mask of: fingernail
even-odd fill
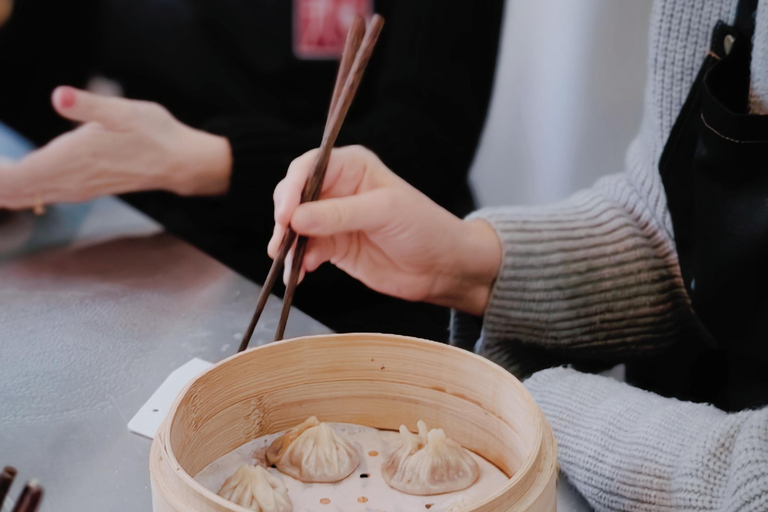
[[[67,109],[71,108],[75,105],[76,99],[76,95],[73,89],[69,87],[61,87],[57,93],[58,95],[59,104],[62,109]]]

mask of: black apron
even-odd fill
[[[669,353],[628,370],[628,377],[636,383],[667,395],[712,403],[726,410],[738,410],[768,404],[768,223],[768,116],[749,115],[750,64],[757,0],[741,0],[734,26],[719,22],[714,29],[711,48],[674,126],[661,157],[659,166],[674,230],[679,263],[689,298],[702,329],[698,336],[684,341]]]

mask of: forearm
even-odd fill
[[[525,383],[551,424],[558,442],[560,466],[569,479],[597,510],[722,510],[759,511],[768,506],[768,417],[768,409],[728,415],[711,406],[666,399],[612,380],[564,369],[552,369],[536,374]]]

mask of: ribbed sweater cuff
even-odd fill
[[[543,345],[550,349],[580,350],[584,355],[597,348],[602,355],[611,350],[635,352],[673,340],[681,328],[680,313],[688,314],[689,306],[679,274],[672,244],[653,227],[639,221],[632,213],[632,208],[609,199],[593,188],[575,195],[567,200],[550,206],[491,208],[481,210],[468,217],[486,219],[495,229],[503,245],[503,262],[483,320],[483,346],[488,350],[506,341]]]
[[[482,318],[455,310],[451,310],[450,325],[450,344],[470,351],[474,350],[476,342],[479,339],[482,327]]]

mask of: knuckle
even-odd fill
[[[284,184],[283,186],[284,181],[282,181],[278,183],[278,184],[275,188],[272,195],[275,205],[277,205],[283,193]]]
[[[140,101],[138,105],[137,105],[139,113],[149,117],[156,118],[164,118],[170,115],[169,114],[168,110],[163,106],[155,102],[145,101]]]
[[[359,159],[364,159],[368,157],[371,152],[364,146],[357,144],[335,149],[332,151],[338,156],[347,159],[352,159],[353,161]]]
[[[314,148],[304,153],[300,158],[300,160],[303,165],[309,165],[313,161],[314,161],[317,156],[319,152],[319,148]]]
[[[354,145],[353,148],[355,153],[361,157],[369,159],[371,158],[378,159],[377,155],[371,150],[365,146],[361,145]]]
[[[303,173],[307,167],[307,153],[298,157],[293,160],[289,166],[286,176],[292,177],[297,175]]]
[[[286,173],[286,178],[291,178],[291,180],[298,179],[299,180],[308,175],[311,164],[315,157],[317,150],[311,150],[296,158],[290,164]]]
[[[291,176],[295,174],[299,169],[301,165],[301,158],[303,157],[298,157],[294,159],[293,159],[289,165],[288,169],[286,173],[286,176]]]

